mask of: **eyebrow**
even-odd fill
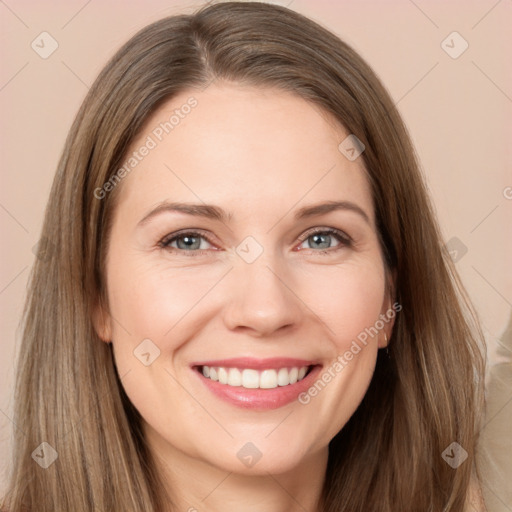
[[[364,219],[366,223],[370,224],[370,220],[369,216],[361,207],[354,203],[349,201],[330,201],[304,207],[299,209],[294,216],[295,220],[297,220],[325,214],[339,210],[351,211],[358,214]]]
[[[152,218],[164,212],[171,212],[184,213],[189,215],[203,217],[223,222],[224,223],[232,219],[233,215],[231,212],[227,212],[218,206],[206,204],[197,204],[177,202],[170,202],[164,201],[158,205],[147,214],[138,222],[138,226],[144,225]],[[370,224],[370,219],[367,213],[361,207],[354,203],[349,201],[329,201],[303,207],[296,211],[294,215],[294,220],[299,220],[310,217],[323,215],[338,210],[352,211],[362,217],[366,223]]]
[[[213,205],[203,204],[198,204],[175,202],[170,202],[164,201],[158,205],[146,215],[138,222],[138,226],[145,224],[154,217],[164,212],[172,212],[183,213],[194,216],[198,216],[212,219],[224,222],[232,218],[232,214],[226,212],[221,208]]]

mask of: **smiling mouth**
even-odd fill
[[[311,371],[315,365],[263,369],[259,370],[248,368],[218,367],[203,365],[194,368],[206,378],[227,386],[249,389],[271,389],[293,385],[305,378]]]

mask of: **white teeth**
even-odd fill
[[[242,384],[242,374],[239,370],[235,368],[231,368],[229,371],[228,376],[228,381],[227,383],[231,386],[241,386]]]
[[[244,369],[202,366],[202,372],[203,376],[220,383],[235,387],[243,387],[249,389],[271,389],[280,386],[285,386],[296,383],[304,378],[309,366],[274,369],[267,369],[260,371],[253,369]]]
[[[251,369],[245,369],[242,373],[242,387],[247,388],[253,389],[259,387],[259,375],[257,370]]]
[[[260,379],[259,387],[261,388],[268,389],[277,387],[278,383],[277,382],[277,374],[276,370],[265,370],[261,372]]]
[[[277,376],[277,384],[280,386],[285,386],[290,384],[289,377],[289,373],[288,369],[284,368],[281,368],[278,373]]]
[[[226,369],[224,368],[219,368],[218,371],[218,381],[223,384],[227,384],[228,380],[228,373]]]

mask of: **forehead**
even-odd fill
[[[349,134],[343,126],[320,108],[292,93],[271,88],[257,88],[224,83],[211,85],[204,90],[188,89],[160,106],[150,117],[136,139],[132,142],[125,159],[125,166],[130,170],[120,184],[119,204],[129,205],[132,211],[146,208],[163,200],[200,201],[229,205],[241,215],[251,216],[255,213],[275,215],[276,211],[269,212],[274,206],[282,210],[291,208],[293,204],[314,202],[318,200],[356,199],[373,216],[371,196],[362,158],[351,161],[339,150],[339,145]]]

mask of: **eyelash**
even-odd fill
[[[299,237],[301,244],[310,237],[316,234],[326,234],[334,236],[340,244],[334,247],[326,249],[316,250],[310,248],[315,254],[328,255],[338,251],[346,247],[351,247],[353,242],[351,238],[342,231],[332,228],[315,228],[315,229],[308,231]],[[197,237],[198,236],[206,240],[210,244],[215,245],[209,238],[206,233],[200,230],[194,231],[184,231],[170,234],[163,238],[158,244],[160,248],[165,249],[171,252],[179,252],[184,253],[188,256],[193,257],[202,255],[210,250],[190,250],[190,251],[172,247],[169,247],[171,243],[182,237],[189,236]]]

